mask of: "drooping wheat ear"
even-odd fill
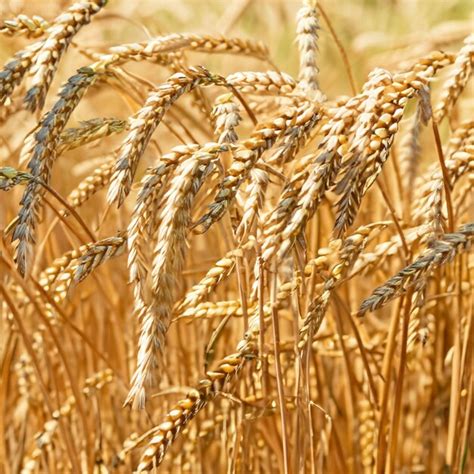
[[[194,227],[200,227],[199,232],[205,232],[216,222],[222,218],[226,210],[233,201],[240,186],[248,176],[250,171],[265,151],[271,148],[279,137],[294,124],[302,109],[292,107],[283,111],[279,116],[268,122],[260,123],[253,132],[249,139],[243,141],[235,150],[233,154],[233,161],[226,174],[214,201],[209,207],[209,211],[194,224]]]
[[[361,305],[358,314],[360,316],[364,316],[366,312],[375,310],[384,306],[390,301],[405,292],[406,290],[419,282],[421,278],[428,277],[433,270],[450,262],[458,255],[469,250],[474,238],[474,222],[461,226],[456,233],[449,233],[442,235],[440,239],[432,242],[429,246],[413,263],[406,267],[389,280],[383,285],[377,288]]]
[[[230,383],[235,379],[244,364],[252,355],[255,351],[255,343],[260,331],[261,316],[257,309],[249,320],[249,329],[237,345],[237,352],[224,358],[218,363],[216,368],[206,373],[206,377],[200,381],[196,388],[190,391],[184,399],[179,401],[164,417],[164,422],[157,426],[153,431],[152,437],[148,442],[147,446],[142,454],[137,471],[142,472],[154,465],[160,465],[167,451],[178,436],[186,427],[192,419]],[[277,310],[282,304],[301,285],[301,278],[297,277],[279,286],[273,306]],[[268,307],[266,311],[267,318],[271,314],[272,308]]]
[[[453,71],[449,79],[445,82],[440,100],[435,109],[434,115],[436,122],[440,122],[448,115],[467,84],[471,75],[474,61],[474,34],[470,34],[464,41],[465,44],[456,57]]]
[[[264,240],[262,246],[262,257],[267,263],[278,251],[278,259],[282,258],[292,246],[296,238],[317,209],[325,193],[333,183],[342,158],[347,152],[347,137],[354,122],[360,105],[363,101],[363,96],[357,96],[338,108],[328,123],[323,126],[321,132],[324,136],[319,145],[317,152],[307,157],[308,163],[307,170],[303,169],[295,177],[284,190],[279,202],[264,229]]]
[[[184,50],[189,50],[212,54],[217,53],[236,54],[255,57],[263,60],[267,60],[269,56],[268,48],[261,42],[238,38],[228,38],[220,36],[201,35],[190,33],[183,33],[181,34],[172,34],[139,43],[123,44],[110,48],[107,55],[103,55],[103,59],[107,56],[114,56],[113,60],[114,64],[120,64],[131,60],[136,61],[149,60],[154,61],[165,53],[174,52]]]
[[[238,140],[238,136],[235,130],[241,121],[242,119],[239,110],[239,105],[234,100],[234,95],[231,93],[220,95],[215,101],[215,103],[211,113],[211,117],[214,123],[214,135],[218,143],[234,143]]]
[[[242,92],[247,94],[266,95],[286,95],[292,94],[297,84],[291,76],[285,73],[279,73],[275,71],[269,71],[265,72],[237,72],[226,77],[226,81]]]
[[[112,134],[120,133],[128,129],[128,122],[129,121],[111,118],[96,118],[80,122],[79,127],[66,129],[61,135],[61,142],[59,148],[59,153],[74,149],[92,142],[106,137]]]
[[[309,138],[311,133],[320,120],[325,111],[320,108],[319,103],[303,102],[300,106],[294,125],[290,126],[281,136],[274,147],[274,151],[268,160],[268,164],[282,166],[294,159],[301,148],[305,145]]]
[[[420,200],[413,215],[414,219],[421,221],[422,220],[428,223],[433,234],[437,235],[443,233],[443,202],[444,180],[443,174],[441,170],[437,169],[431,176],[431,180],[426,183],[420,191]],[[450,189],[452,190],[461,177],[474,170],[474,133],[464,141],[460,149],[451,154],[445,161],[446,168],[448,172],[449,184]]]
[[[32,78],[31,82],[31,86],[25,97],[25,103],[28,110],[32,111],[43,107],[46,95],[48,91],[61,58],[66,51],[73,38],[82,27],[90,22],[92,16],[100,11],[103,6],[107,3],[107,0],[92,0],[73,4],[68,10],[57,17],[47,31],[48,36],[35,56],[31,71]]]
[[[115,164],[115,157],[113,156],[106,157],[104,163],[94,170],[93,173],[83,179],[70,193],[66,199],[73,208],[79,207],[100,190],[106,187],[110,182]]]
[[[252,249],[256,241],[250,240],[239,248],[227,252],[224,257],[218,260],[208,271],[198,284],[194,285],[186,294],[181,302],[177,306],[177,313],[182,313],[189,309],[195,307],[203,301],[208,296],[215,291],[220,282],[229,276],[233,271],[235,264],[235,259],[243,256],[243,251]]]
[[[21,474],[31,474],[38,472],[39,464],[43,455],[45,450],[52,444],[54,436],[58,428],[61,419],[66,419],[72,415],[76,405],[76,399],[71,395],[60,407],[59,409],[54,411],[52,418],[44,423],[42,430],[36,433],[34,437],[36,446],[31,452],[31,454],[23,458]],[[88,396],[95,391],[100,390],[113,381],[113,373],[110,369],[106,369],[97,373],[86,379],[82,390],[84,395]]]
[[[84,280],[89,275],[99,266],[113,257],[119,256],[126,250],[127,234],[125,231],[120,231],[114,236],[102,239],[92,244],[89,244],[87,249],[78,259],[77,263],[74,267],[73,279],[76,284]]]
[[[39,213],[41,209],[44,190],[39,181],[49,183],[52,167],[55,160],[61,133],[73,111],[86,91],[96,81],[99,64],[95,64],[94,68],[90,67],[79,69],[77,74],[71,77],[62,88],[59,94],[59,99],[50,111],[45,114],[36,128],[34,133],[35,145],[32,149],[31,156],[28,166],[34,179],[28,185],[21,201],[21,208],[19,214],[19,219],[14,231],[12,239],[18,243],[15,258],[21,276],[26,274],[32,246],[35,242],[35,230]]]
[[[125,402],[139,408],[143,408],[145,403],[145,386],[150,384],[153,378],[153,371],[160,361],[158,355],[163,353],[166,333],[170,323],[176,285],[176,277],[183,263],[187,236],[191,219],[191,208],[195,197],[207,176],[211,171],[220,153],[228,149],[226,145],[211,143],[198,149],[192,156],[177,167],[175,174],[163,198],[163,204],[160,212],[158,234],[154,251],[149,292],[144,299],[145,309],[140,311],[140,334],[137,359],[137,367],[132,379],[132,386]]]
[[[54,261],[52,265],[43,273],[44,277],[40,280],[44,289],[50,293],[56,303],[61,303],[67,296],[72,286],[82,281],[89,275],[100,265],[111,259],[112,257],[119,256],[123,253],[126,247],[126,233],[122,231],[113,236],[81,246],[76,250],[70,251]]]
[[[4,20],[0,22],[0,34],[4,34],[8,36],[25,36],[29,38],[37,38],[45,34],[46,30],[50,25],[50,23],[40,16],[36,15],[29,17],[26,15],[21,14],[10,20]]]
[[[300,66],[298,79],[299,79],[298,86],[304,91],[313,93],[319,90],[318,78],[319,70],[317,64],[318,42],[318,30],[320,29],[317,9],[316,4],[317,0],[304,0],[303,5],[297,14],[296,40],[298,45],[300,56],[299,60]]]
[[[340,244],[340,249],[338,253],[338,261],[331,267],[329,277],[325,282],[321,293],[310,303],[302,326],[299,331],[298,346],[301,351],[306,345],[310,337],[317,333],[327,310],[332,292],[340,283],[343,278],[345,278],[360,254],[368,243],[371,233],[375,230],[379,231],[386,226],[386,223],[377,223],[360,227]]]
[[[14,58],[5,65],[0,73],[0,105],[5,104],[6,100],[11,96],[15,88],[22,80],[24,76],[29,69],[37,53],[41,48],[44,42],[41,41],[29,46],[23,50],[15,54]]]
[[[130,191],[134,176],[139,162],[154,131],[161,121],[165,113],[178,98],[200,85],[223,83],[224,79],[213,75],[203,67],[193,67],[173,75],[148,96],[145,104],[130,120],[130,132],[120,148],[114,172],[107,197],[109,203],[116,203],[120,206]]]
[[[178,436],[188,424],[201,410],[208,403],[232,381],[241,369],[246,357],[240,352],[224,357],[215,369],[207,372],[206,377],[200,381],[196,388],[187,393],[186,397],[178,402],[167,414],[161,424],[157,426],[153,433],[153,437],[148,441],[147,446],[142,454],[139,464],[137,468],[137,472],[144,472],[152,466],[161,464],[168,449]]]
[[[253,168],[250,172],[250,182],[245,192],[246,198],[242,199],[243,214],[239,224],[234,234],[241,240],[245,239],[245,237],[252,228],[255,222],[259,223],[264,202],[265,195],[269,181],[269,177],[267,172],[261,169]],[[239,196],[237,196],[237,200],[239,200]]]
[[[56,158],[57,147],[63,130],[71,114],[88,88],[94,83],[97,77],[96,71],[91,68],[82,68],[66,82],[59,94],[59,99],[50,111],[45,114],[36,128],[35,137],[35,145],[32,150],[31,157],[28,166],[34,179],[29,182],[21,201],[21,207],[12,239],[17,242],[15,257],[20,275],[26,275],[32,246],[35,242],[35,230],[42,204],[42,198],[45,191],[40,182],[49,183],[51,169]]]
[[[393,76],[382,70],[374,70],[366,86],[372,91],[365,104],[365,112],[359,116],[356,128],[356,134],[352,142],[349,155],[342,162],[341,177],[335,187],[335,192],[340,195],[334,231],[336,236],[341,236],[353,222],[359,209],[362,198],[374,183],[381,172],[384,165],[389,156],[389,152],[409,98],[417,94],[420,98],[421,119],[425,123],[430,119],[431,113],[428,84],[437,71],[451,63],[451,56],[441,53],[433,53],[417,62],[411,71]]]
[[[164,184],[179,164],[192,157],[193,153],[199,151],[199,145],[195,144],[175,147],[172,151],[161,157],[159,165],[147,171],[141,182],[141,187],[137,197],[137,201],[128,226],[128,265],[130,273],[130,280],[134,286],[135,302],[135,311],[139,312],[145,306],[144,299],[145,288],[144,283],[146,275],[149,271],[149,262],[151,258],[150,242],[154,240],[156,232],[160,222],[159,213],[160,206],[167,188]]]

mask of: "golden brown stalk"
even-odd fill
[[[304,0],[303,5],[297,13],[297,26],[296,31],[297,35],[296,40],[298,44],[300,54],[299,87],[304,91],[313,94],[319,90],[318,79],[319,69],[317,65],[318,37],[319,24],[318,13],[316,6],[316,0]]]
[[[46,95],[48,91],[54,75],[62,56],[66,51],[73,38],[81,28],[90,22],[92,16],[100,11],[106,4],[108,0],[94,0],[90,1],[73,4],[68,10],[57,17],[47,31],[48,36],[42,45],[40,50],[37,52],[30,72],[32,76],[31,86],[26,95],[25,99],[25,103],[28,110],[32,111],[43,107]]]
[[[472,73],[472,69],[474,61],[474,34],[470,34],[464,41],[465,45],[459,52],[456,58],[453,71],[450,78],[445,82],[441,98],[434,111],[434,117],[437,122],[441,122],[450,112],[467,84]]]
[[[149,95],[144,106],[130,120],[130,131],[119,151],[115,169],[109,189],[107,197],[109,203],[116,203],[120,206],[130,191],[134,176],[139,162],[154,131],[161,121],[165,113],[178,98],[200,85],[223,83],[223,78],[213,75],[203,67],[193,67],[173,75]]]
[[[449,233],[442,235],[440,239],[432,242],[429,246],[413,263],[402,270],[384,284],[376,289],[371,296],[364,300],[359,309],[358,316],[363,316],[366,312],[375,310],[384,306],[390,301],[398,296],[419,282],[421,278],[425,278],[435,269],[440,267],[450,262],[459,254],[468,251],[474,238],[474,223],[462,225],[455,233]]]
[[[21,14],[10,20],[4,20],[0,22],[0,34],[4,34],[8,36],[25,36],[29,38],[36,38],[45,34],[46,30],[50,25],[50,23],[40,16],[36,15],[29,17],[23,14]]]
[[[25,275],[28,269],[32,247],[35,242],[35,230],[38,218],[42,205],[42,200],[44,189],[38,180],[49,183],[52,167],[56,157],[57,147],[60,141],[60,136],[71,114],[88,88],[95,82],[100,64],[91,67],[79,69],[77,74],[71,77],[62,88],[59,94],[59,99],[50,111],[45,114],[36,128],[35,137],[35,145],[32,150],[31,157],[28,166],[34,179],[30,181],[21,201],[22,208],[19,213],[19,219],[14,231],[12,239],[17,242],[15,259],[17,263],[20,274]]]
[[[154,251],[151,275],[151,286],[146,296],[143,293],[145,308],[137,308],[140,317],[141,329],[138,347],[137,367],[132,379],[132,386],[124,405],[132,404],[136,408],[144,408],[146,395],[145,388],[153,380],[153,371],[159,364],[158,355],[164,351],[166,333],[170,323],[176,285],[176,277],[183,263],[187,236],[191,219],[191,208],[196,195],[221,152],[227,149],[226,145],[210,143],[197,150],[192,156],[177,167],[176,172],[163,198],[163,205],[160,214],[157,240]]]

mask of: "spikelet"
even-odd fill
[[[303,5],[297,14],[296,40],[298,44],[300,55],[299,87],[306,92],[314,94],[319,90],[318,79],[319,69],[317,65],[318,37],[319,23],[316,5],[316,0],[304,0]]]

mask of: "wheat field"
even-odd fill
[[[345,0],[340,2],[265,0],[142,2],[96,0],[0,1],[0,364],[0,473],[288,473],[474,473],[474,278],[474,93],[471,75],[474,64],[474,17],[470,0]]]

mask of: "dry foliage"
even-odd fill
[[[295,13],[293,53],[299,56],[299,71],[281,72],[298,66],[259,40],[237,32],[245,18],[261,21],[255,1],[235,1],[225,7],[214,34],[190,32],[153,35],[128,15],[126,2],[108,6],[106,0],[83,0],[66,8],[49,1],[55,12],[12,12],[0,22],[1,41],[15,53],[0,70],[0,228],[0,471],[6,473],[72,472],[295,473],[473,472],[474,322],[473,318],[474,162],[473,92],[474,36],[461,21],[416,38],[416,32],[400,34],[389,55],[380,43],[373,53],[368,37],[352,39],[354,25],[315,0],[305,0],[297,12],[276,1],[270,6],[284,17]],[[139,36],[138,41],[111,45],[108,19]],[[393,1],[390,16],[401,14],[404,2]],[[194,2],[175,4],[193,17]],[[348,93],[340,96],[325,77]],[[349,22],[352,29],[345,37],[338,36]]]

